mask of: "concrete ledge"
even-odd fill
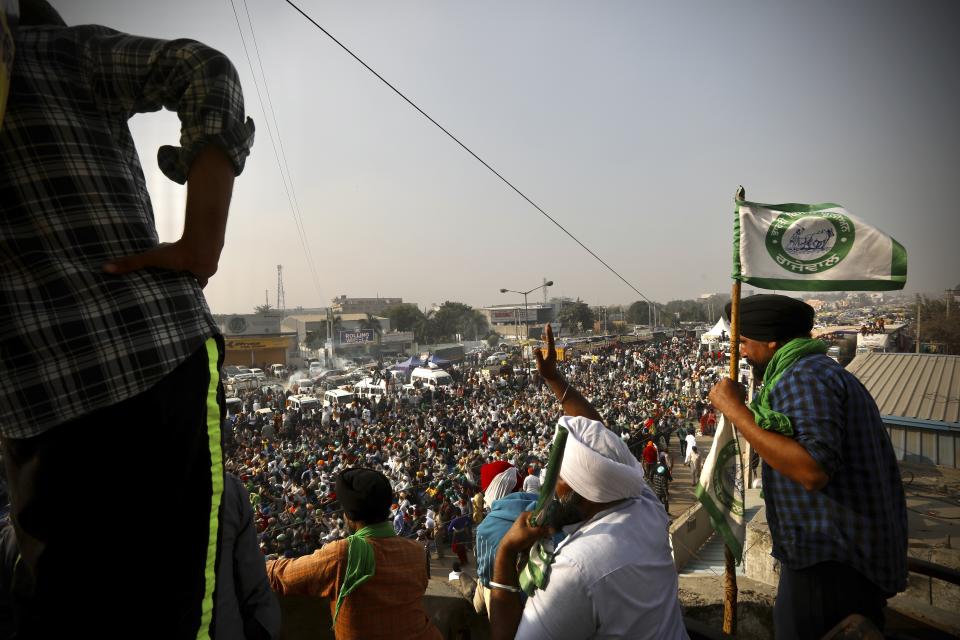
[[[476,640],[486,640],[489,636],[489,625],[486,619],[475,612],[472,605],[463,598],[446,580],[431,579],[422,602],[426,612],[443,637],[450,640],[466,637]],[[335,640],[329,608],[329,600],[303,596],[279,596],[282,616],[282,626],[281,639],[286,640]]]
[[[765,507],[761,507],[746,526],[743,563],[744,574],[752,580],[775,587],[779,584],[780,568],[780,562],[770,555],[772,550],[772,539],[765,515]]]
[[[668,531],[676,569],[680,571],[694,558],[694,554],[701,548],[713,532],[707,512],[699,502],[689,508],[671,524]]]

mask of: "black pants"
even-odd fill
[[[796,570],[781,566],[781,573],[774,611],[775,636],[777,640],[810,639],[819,638],[849,615],[856,613],[868,617],[882,632],[884,625],[884,609],[889,595],[882,591],[860,573],[848,566],[837,562],[826,562],[802,569]]]
[[[3,440],[4,459],[11,493],[11,509],[21,555],[12,595],[19,638],[79,637],[194,638],[201,624],[203,602],[211,603],[216,552],[219,514],[216,510],[223,488],[220,428],[224,405],[218,375],[222,347],[213,348],[214,363],[204,346],[154,387],[137,396],[56,427],[32,438]],[[211,367],[217,377],[211,382]]]

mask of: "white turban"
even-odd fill
[[[583,417],[562,416],[558,422],[558,426],[564,426],[568,433],[559,476],[578,494],[592,502],[603,503],[639,496],[647,489],[642,467],[622,439],[600,422]]]
[[[488,510],[492,508],[493,502],[500,499],[513,492],[518,482],[519,476],[517,469],[512,466],[495,476],[484,492],[484,504]]]

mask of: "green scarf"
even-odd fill
[[[826,353],[829,345],[821,341],[808,338],[795,338],[779,348],[766,367],[762,387],[749,406],[753,413],[758,426],[766,430],[771,430],[789,437],[793,435],[793,428],[789,417],[772,409],[770,405],[770,394],[773,388],[785,372],[801,358],[809,354]]]
[[[344,579],[339,592],[333,617],[333,624],[335,625],[342,604],[346,597],[375,574],[375,555],[372,545],[365,539],[370,538],[383,538],[392,537],[396,535],[391,523],[386,521],[381,523],[364,527],[347,538],[348,546],[347,566]]]

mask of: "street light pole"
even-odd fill
[[[524,318],[523,322],[525,329],[525,339],[529,339],[528,305],[528,295],[533,292],[554,285],[553,281],[547,281],[542,284],[527,291],[519,291],[503,288],[499,289],[501,293],[508,293],[506,292],[516,293],[524,296]],[[518,342],[519,340],[519,331],[518,333]]]

